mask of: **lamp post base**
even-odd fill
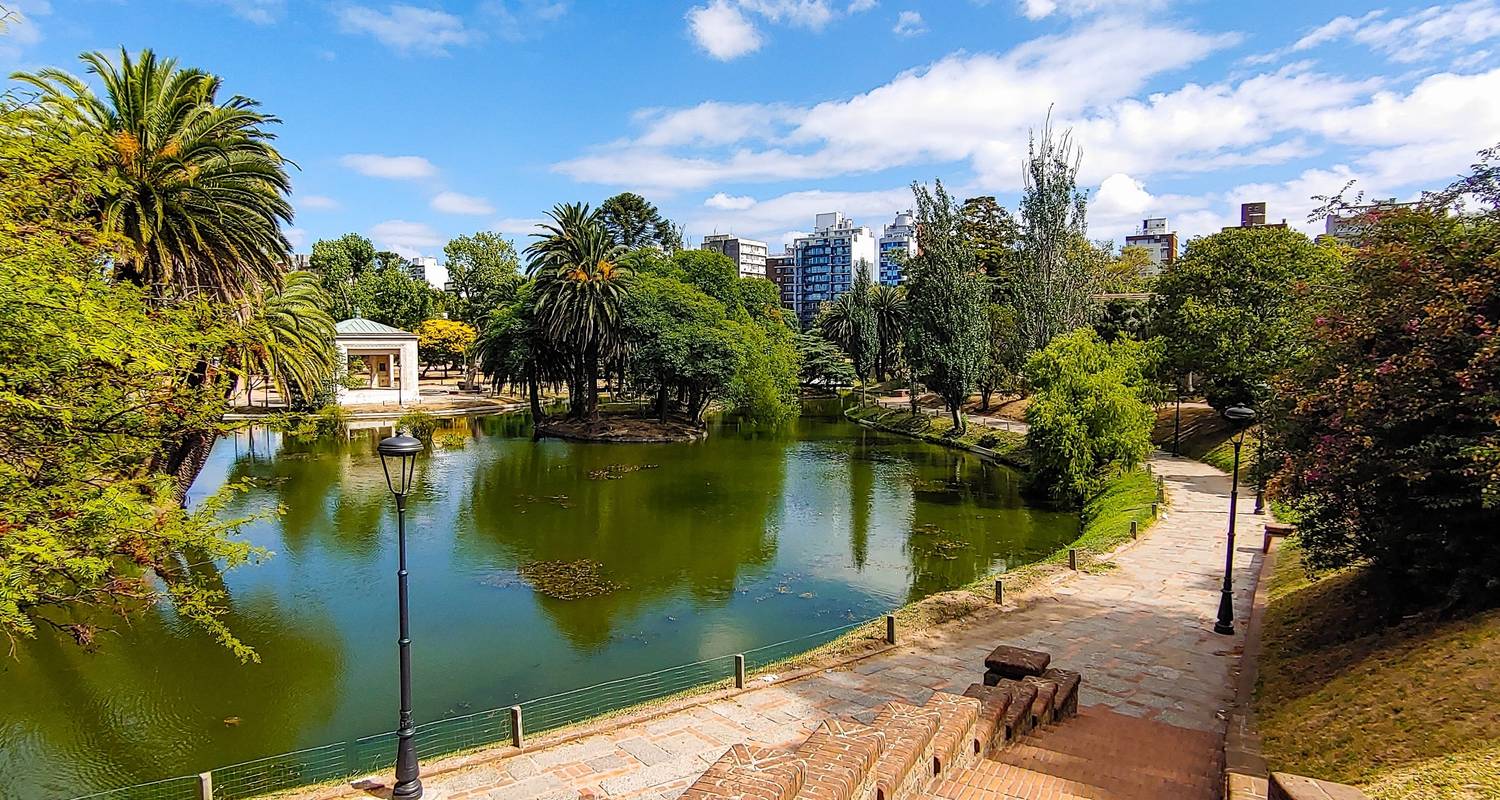
[[[1217,616],[1217,620],[1214,626],[1214,633],[1222,635],[1231,635],[1235,634],[1232,591],[1227,585],[1221,593],[1221,599]]]
[[[1221,621],[1215,623],[1214,630],[1215,633],[1221,635],[1235,635],[1235,629],[1233,623],[1225,623]]]
[[[417,800],[424,797],[424,789],[420,780],[414,780],[407,783],[399,783],[394,786],[392,792],[392,796],[393,800]],[[430,798],[433,795],[426,795]]]

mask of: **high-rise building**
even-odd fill
[[[1125,245],[1143,247],[1149,252],[1154,266],[1153,272],[1159,272],[1161,268],[1175,262],[1178,252],[1178,237],[1176,231],[1169,231],[1167,218],[1146,218],[1135,233],[1125,237]]]
[[[416,257],[408,260],[407,271],[412,278],[426,281],[433,289],[444,290],[448,282],[448,273],[445,265],[441,263],[434,257]]]
[[[303,270],[303,271],[311,269],[310,254],[304,253],[292,253],[287,263],[287,269],[294,271]]]
[[[1235,228],[1278,227],[1287,227],[1285,218],[1279,223],[1267,223],[1267,204],[1263,202],[1252,202],[1250,203],[1242,203],[1240,207],[1240,225],[1227,227],[1223,230],[1231,230]]]
[[[851,288],[856,269],[864,269],[873,281],[877,262],[877,241],[869,228],[857,225],[838,212],[816,214],[814,232],[794,240],[793,249],[798,281],[795,303],[797,313],[804,326],[810,323],[823,304],[846,292]]]
[[[1342,214],[1330,214],[1325,221],[1325,234],[1346,241],[1357,240],[1379,212],[1391,211],[1415,205],[1414,203],[1402,203],[1393,197],[1385,200],[1378,200],[1364,205],[1345,208]]]
[[[798,299],[797,290],[800,283],[797,270],[795,256],[791,248],[787,246],[782,254],[768,254],[766,261],[766,276],[778,286],[782,306],[796,313],[798,309]]]
[[[897,286],[904,282],[900,257],[896,253],[904,253],[905,259],[917,255],[917,235],[916,222],[910,210],[896,214],[893,223],[885,225],[878,243],[879,257],[879,283],[890,286]]]
[[[719,252],[736,261],[739,277],[767,277],[766,267],[767,263],[768,247],[765,242],[741,238],[728,234],[710,234],[703,239],[700,249]]]

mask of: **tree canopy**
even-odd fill
[[[455,237],[443,248],[450,287],[448,309],[451,318],[476,326],[481,324],[490,311],[513,295],[521,281],[519,261],[513,243],[493,232],[483,231],[474,234]]]

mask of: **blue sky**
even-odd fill
[[[1028,131],[1051,115],[1083,148],[1082,181],[1091,192],[1090,233],[1097,238],[1120,238],[1145,216],[1166,215],[1186,238],[1233,222],[1240,200],[1266,200],[1272,216],[1303,226],[1314,195],[1336,191],[1351,178],[1372,197],[1407,196],[1448,182],[1483,147],[1500,143],[1500,0],[1447,3],[1230,3],[1217,0],[617,0],[343,1],[249,0],[0,0],[22,16],[0,35],[0,66],[5,72],[51,65],[77,70],[76,54],[90,49],[149,48],[223,76],[228,91],[252,96],[281,118],[280,147],[296,164],[294,241],[302,252],[316,239],[355,230],[407,255],[436,254],[451,235],[495,229],[522,240],[542,211],[563,200],[599,201],[620,190],[640,191],[697,238],[717,230],[768,239],[774,248],[822,211],[839,210],[876,229],[910,203],[909,182],[943,178],[959,197],[993,193],[1014,208]]]

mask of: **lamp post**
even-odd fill
[[[410,646],[408,611],[408,574],[406,562],[405,511],[407,498],[412,488],[416,456],[425,449],[419,440],[398,431],[397,435],[383,439],[377,447],[388,486],[396,500],[398,523],[398,588],[400,699],[396,769],[396,780],[391,797],[402,800],[415,800],[423,795],[415,746],[411,707]],[[397,467],[393,474],[391,466]]]
[[[1234,457],[1231,488],[1225,569],[1217,620],[1214,628],[1215,634],[1234,635],[1233,586],[1232,581],[1239,464],[1241,448],[1246,429],[1255,419],[1255,411],[1240,404],[1227,408],[1222,414],[1235,430],[1233,441]]]

